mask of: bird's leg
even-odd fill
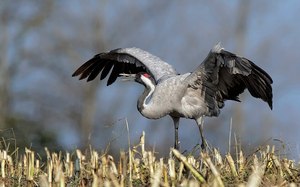
[[[174,148],[178,150],[179,150],[179,140],[178,135],[179,121],[180,118],[176,117],[172,117],[174,123],[175,131],[175,141]]]
[[[206,150],[206,146],[207,146],[205,139],[203,135],[203,117],[201,117],[196,120],[200,133],[202,142],[201,145],[202,150]]]

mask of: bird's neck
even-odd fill
[[[139,111],[143,114],[143,111],[148,107],[151,100],[152,95],[155,89],[155,85],[151,83],[145,85],[145,89],[141,96],[140,96],[138,100],[138,104],[137,106]],[[147,117],[146,115],[145,117]]]

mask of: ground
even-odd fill
[[[75,150],[72,154],[66,151],[62,151],[58,153],[52,153],[45,149],[47,158],[43,159],[38,156],[39,154],[34,152],[34,150],[26,149],[24,155],[18,155],[17,151],[11,152],[4,150],[0,150],[0,161],[1,165],[0,178],[0,186],[6,186],[84,186],[164,186],[239,186],[297,186],[300,182],[300,168],[294,161],[283,158],[275,154],[275,147],[266,146],[257,150],[254,154],[245,156],[242,150],[236,150],[237,155],[233,156],[231,154],[221,155],[217,149],[213,148],[206,152],[202,151],[197,151],[200,153],[184,153],[184,155],[177,150],[170,148],[170,156],[165,158],[156,158],[157,153],[145,150],[145,134],[143,134],[138,145],[130,147],[127,152],[121,151],[118,160],[106,153],[101,154],[91,148],[84,153],[80,150]]]

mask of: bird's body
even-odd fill
[[[104,79],[109,73],[112,68],[108,81],[108,85],[112,84],[119,76],[130,78],[144,86],[145,90],[138,100],[137,107],[140,113],[145,117],[151,119],[158,119],[167,115],[171,116],[174,122],[175,130],[175,148],[179,147],[178,134],[179,118],[189,118],[195,120],[200,130],[202,141],[202,147],[206,147],[202,132],[202,116],[218,116],[225,100],[232,100],[239,101],[238,96],[241,93],[247,88],[253,97],[260,98],[268,103],[272,109],[272,79],[266,72],[247,59],[226,51],[218,43],[210,52],[204,61],[193,72],[179,75],[172,66],[153,55],[147,52],[137,48],[129,48],[117,49],[104,53],[100,53],[76,70],[73,76],[81,75],[80,79],[88,78],[88,81],[92,80],[101,72],[100,80]]]
[[[172,76],[158,83],[155,87],[153,93],[148,97],[151,97],[148,102],[145,103],[146,107],[142,107],[142,106],[143,105],[139,105],[138,109],[144,117],[146,117],[152,119],[156,119],[160,118],[169,114],[176,115],[181,115],[177,117],[185,117],[185,115],[181,112],[182,110],[182,105],[179,101],[182,99],[187,88],[187,83],[184,83],[185,77],[186,79],[187,74],[183,75],[180,75]],[[168,90],[164,89],[168,86]],[[169,98],[167,100],[163,99],[165,98]],[[160,101],[165,100],[164,103]]]
[[[182,75],[175,75],[168,78],[162,81],[155,86],[154,91],[149,97],[149,102],[146,102],[147,107],[139,107],[142,105],[138,105],[138,110],[139,110],[144,117],[152,119],[157,119],[169,115],[176,117],[190,118],[195,119],[207,114],[207,109],[204,97],[197,97],[202,94],[203,94],[201,90],[196,90],[189,87],[189,83],[186,79],[191,73],[187,73]],[[143,96],[140,100],[144,100]],[[164,89],[167,87],[169,89]]]

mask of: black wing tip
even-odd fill
[[[268,103],[271,110],[273,110],[273,103],[271,102],[269,103]]]
[[[267,100],[267,102],[271,110],[273,110],[273,96],[271,92],[270,98]]]
[[[91,81],[95,79],[93,77],[93,79],[89,77],[88,77],[86,81],[86,82],[90,82]]]
[[[256,66],[259,71],[261,74],[260,76],[261,78],[264,82],[266,84],[265,89],[265,95],[267,96],[266,101],[268,104],[271,110],[273,109],[273,98],[272,85],[270,85],[274,82],[273,81],[270,75],[262,69],[260,67]]]
[[[82,73],[78,71],[78,68],[72,75],[72,77],[75,77],[81,74]]]

